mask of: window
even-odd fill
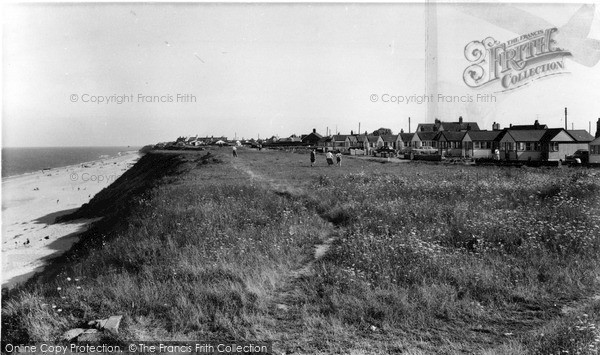
[[[533,144],[529,142],[526,142],[525,145],[525,149],[523,150],[529,151],[533,150]]]
[[[553,152],[555,152],[559,151],[559,143],[557,142],[551,142],[550,146],[550,150]]]

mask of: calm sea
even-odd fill
[[[39,171],[46,168],[55,168],[108,158],[117,156],[121,153],[131,151],[136,151],[141,147],[59,147],[41,148],[37,147],[35,148],[2,148],[2,152],[1,162],[2,170],[1,174],[2,178],[31,172]]]

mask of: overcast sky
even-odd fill
[[[324,135],[327,128],[345,134],[351,130],[372,131],[380,127],[409,131],[408,116],[413,132],[418,123],[433,122],[435,116],[446,121],[456,121],[459,117],[479,123],[482,129],[490,129],[495,120],[503,126],[532,123],[536,118],[552,127],[564,127],[564,106],[569,108],[569,127],[587,129],[591,120],[593,135],[600,112],[600,66],[566,58],[564,74],[537,80],[524,87],[503,93],[497,84],[475,89],[466,86],[462,75],[469,63],[463,53],[467,43],[489,37],[504,43],[539,23],[562,28],[579,9],[581,5],[519,5],[506,10],[508,19],[494,19],[489,10],[493,5],[472,5],[438,4],[433,12],[421,4],[204,4],[100,3],[94,4],[23,4],[4,7],[3,50],[3,146],[81,146],[140,145],[173,140],[179,136],[210,135],[242,138],[299,135],[315,129]],[[425,103],[383,103],[384,97],[422,95],[426,94],[461,96],[495,93],[496,102],[441,103],[434,109]],[[600,39],[600,12],[595,7],[588,38]],[[158,96],[173,102],[140,102],[140,96]],[[130,102],[90,102],[100,97],[122,100],[125,95]],[[194,96],[196,102],[177,102],[177,94]],[[528,15],[517,19],[511,11]],[[427,35],[436,37],[427,47]],[[436,59],[427,59],[434,49]]]

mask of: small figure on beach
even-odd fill
[[[316,160],[316,151],[314,148],[312,151],[311,149],[310,155],[310,159],[311,163],[310,166],[313,167]]]
[[[237,157],[238,156],[237,153],[237,149],[235,145],[234,147],[233,145],[232,150],[233,157]]]
[[[336,164],[340,167],[341,167],[342,159],[342,155],[340,151],[338,150],[335,156],[336,158]]]
[[[329,150],[326,154],[326,159],[329,166],[333,165],[334,164],[333,159],[333,155]]]

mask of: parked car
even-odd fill
[[[376,156],[389,157],[394,157],[396,153],[396,151],[388,146],[384,146],[376,149],[375,154]]]
[[[589,150],[583,149],[579,149],[572,155],[566,156],[565,162],[568,164],[574,164],[578,163],[576,159],[579,159],[579,162],[583,164],[587,164],[589,161]]]
[[[403,148],[400,152],[401,156],[403,154],[405,159],[409,159],[412,157],[410,156],[419,155],[433,155],[438,154],[438,150],[435,148],[427,146],[423,146],[418,148],[410,147]]]

